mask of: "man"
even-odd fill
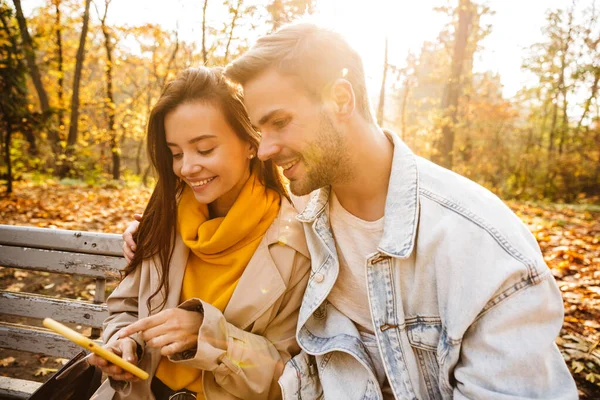
[[[516,216],[494,195],[473,182],[414,155],[395,134],[383,131],[375,122],[369,104],[361,59],[340,35],[310,24],[289,25],[263,38],[225,70],[229,77],[243,87],[246,105],[251,121],[262,134],[258,157],[275,161],[289,180],[299,218],[303,222],[312,260],[312,271],[299,316],[297,338],[303,352],[288,363],[280,380],[284,398],[369,399],[515,399],[520,398],[577,399],[576,386],[554,342],[563,321],[563,307],[560,293],[532,235]],[[124,235],[131,246],[130,229]]]

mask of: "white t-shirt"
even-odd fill
[[[368,300],[366,277],[366,263],[368,255],[377,251],[377,247],[383,233],[384,218],[374,221],[366,221],[358,218],[343,208],[332,190],[330,197],[330,222],[333,235],[335,240],[340,266],[338,278],[327,299],[340,311],[352,320],[357,326],[361,330],[373,333],[373,325]]]
[[[375,337],[368,299],[366,277],[366,264],[368,256],[377,251],[378,244],[383,234],[384,218],[374,221],[365,221],[353,215],[343,208],[332,190],[330,200],[330,222],[333,235],[335,240],[340,266],[338,277],[328,297],[328,301],[353,321],[359,330],[362,340],[366,347],[374,365],[376,374],[385,399],[394,399],[393,395],[387,379]]]

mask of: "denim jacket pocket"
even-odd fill
[[[279,380],[279,384],[282,390],[282,395],[284,400],[294,399],[295,400],[319,400],[323,399],[323,392],[317,369],[315,358],[309,355],[304,351],[302,351],[286,363],[283,373]]]
[[[437,351],[440,339],[440,334],[442,327],[439,319],[427,318],[417,318],[413,321],[407,320],[407,328],[408,338],[418,364],[420,372],[426,387],[429,400],[443,399],[439,385],[439,361],[437,355]]]

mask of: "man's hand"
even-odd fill
[[[148,347],[160,348],[162,356],[170,356],[183,351],[197,347],[198,333],[203,321],[203,314],[195,311],[189,311],[178,308],[174,308],[161,311],[155,315],[141,319],[119,331],[119,337],[124,338],[137,332],[139,332]]]
[[[124,240],[123,249],[124,256],[128,263],[130,263],[134,256],[136,249],[136,244],[133,238],[133,235],[137,230],[142,217],[142,214],[134,214],[135,221],[132,221],[124,232],[122,236]]]
[[[102,371],[104,373],[113,379],[122,381],[135,382],[140,380],[139,378],[95,354],[92,354],[88,359],[89,364],[99,367]],[[137,355],[136,351],[137,347],[137,343],[131,338],[127,337],[128,338],[119,338],[113,342],[109,342],[104,348],[120,356],[127,361],[133,364],[137,364]]]

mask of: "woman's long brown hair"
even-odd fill
[[[134,237],[137,247],[134,258],[124,271],[126,276],[142,265],[143,260],[153,257],[158,257],[156,264],[160,279],[160,285],[147,301],[147,306],[150,313],[154,311],[151,307],[151,300],[164,288],[164,295],[158,309],[162,309],[166,302],[166,294],[169,290],[168,276],[177,230],[177,200],[186,184],[174,174],[172,166],[172,154],[166,144],[164,121],[166,115],[182,104],[198,102],[212,105],[220,108],[228,122],[240,139],[248,142],[257,150],[261,136],[253,129],[244,105],[241,91],[224,77],[220,69],[202,67],[187,69],[166,85],[150,116],[147,133],[147,149],[150,161],[158,176],[158,181],[149,201],[137,231]],[[276,191],[282,196],[290,199],[276,165],[270,161],[262,162],[256,158],[251,161],[251,171],[256,171],[263,185]]]

